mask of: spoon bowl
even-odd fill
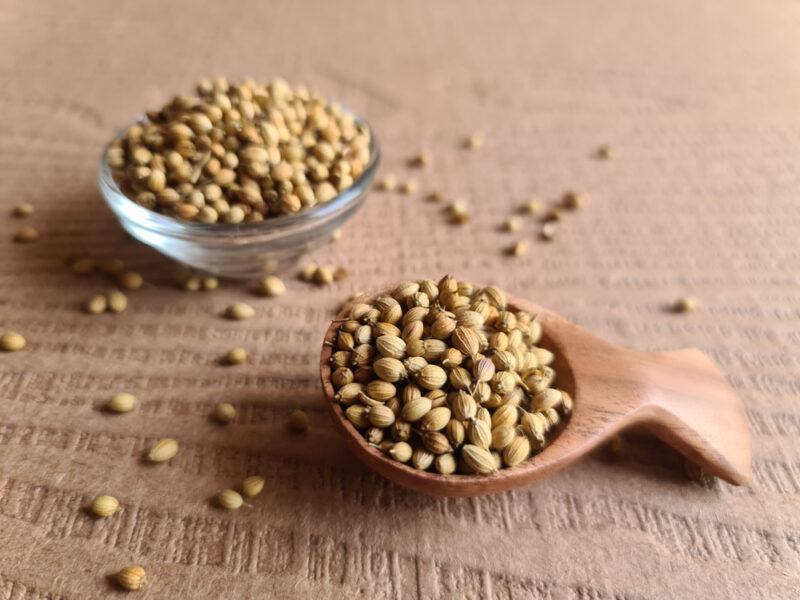
[[[500,492],[530,484],[578,460],[623,430],[636,426],[643,427],[710,473],[739,486],[751,478],[751,433],[742,402],[709,357],[696,349],[652,353],[629,350],[610,344],[552,312],[523,300],[509,298],[509,307],[536,315],[543,329],[541,345],[555,353],[554,368],[558,374],[558,387],[571,395],[574,402],[572,415],[561,422],[544,449],[521,464],[489,475],[439,474],[420,470],[392,459],[370,444],[345,417],[342,407],[334,399],[335,390],[331,380],[330,360],[339,327],[349,308],[345,307],[327,330],[321,353],[321,377],[326,403],[335,426],[352,452],[367,466],[393,482],[426,494],[440,496],[474,496]],[[359,300],[367,302],[387,293],[386,289]]]

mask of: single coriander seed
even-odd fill
[[[119,502],[115,497],[108,495],[101,495],[94,499],[91,505],[91,509],[94,514],[99,517],[108,517],[113,515],[119,508]]]
[[[410,158],[408,162],[409,166],[416,167],[424,167],[429,165],[431,161],[429,153],[423,151],[416,155]]]
[[[264,477],[259,476],[249,476],[242,481],[242,490],[244,495],[251,498],[259,495],[263,490],[265,483]]]
[[[401,183],[399,187],[400,193],[407,195],[411,195],[417,191],[417,185],[415,181],[411,180],[408,180]]]
[[[380,190],[387,191],[396,191],[398,183],[396,177],[392,174],[387,175],[379,182],[378,187]]]
[[[438,191],[430,191],[426,196],[426,201],[433,203],[439,203],[444,201],[444,194]]]
[[[555,221],[546,221],[542,226],[541,231],[541,235],[542,239],[546,241],[550,241],[554,239],[557,233],[558,229],[558,223]]]
[[[564,194],[563,203],[564,207],[570,210],[578,210],[584,207],[588,203],[588,198],[586,194],[571,191]]]
[[[34,213],[34,208],[32,204],[27,202],[23,202],[18,204],[13,208],[12,213],[14,217],[21,218],[26,218],[30,216]]]
[[[26,226],[19,229],[14,235],[13,240],[18,243],[30,243],[36,241],[39,236],[38,232],[34,227]]]
[[[219,285],[219,281],[217,277],[213,276],[207,276],[202,279],[202,286],[203,290],[208,291],[212,291],[218,289]]]
[[[91,258],[82,258],[74,261],[71,265],[71,270],[75,273],[81,275],[87,275],[92,274],[95,270],[97,265],[95,260]]]
[[[524,203],[520,208],[520,212],[526,214],[535,215],[541,213],[542,209],[542,205],[541,202],[535,199],[533,199]]]
[[[342,231],[341,229],[337,229],[332,232],[330,236],[330,241],[335,242],[339,241],[342,237]]]
[[[122,288],[129,290],[136,290],[142,287],[143,283],[143,278],[137,271],[127,271],[120,274],[118,281]]]
[[[26,345],[26,340],[21,334],[14,332],[8,332],[0,336],[0,349],[7,352],[14,352],[22,350]]]
[[[175,457],[179,449],[179,445],[176,439],[170,438],[164,438],[157,441],[150,449],[147,454],[147,459],[151,462],[157,462],[155,463],[165,462]]]
[[[482,135],[475,133],[477,134],[472,134],[465,139],[464,144],[464,148],[471,150],[477,150],[481,148],[484,143],[484,139]]]
[[[105,405],[106,409],[112,412],[119,413],[124,413],[131,412],[135,407],[137,403],[137,398],[133,394],[126,392],[120,392],[111,397],[111,398]]]
[[[219,506],[227,510],[232,511],[238,510],[243,504],[243,498],[239,493],[231,489],[226,489],[217,494],[216,500]]]
[[[84,307],[86,312],[90,314],[99,314],[103,313],[107,310],[108,304],[107,297],[101,294],[94,296],[87,301]]]
[[[514,243],[510,248],[509,253],[514,256],[523,256],[528,254],[529,250],[529,246],[528,242],[524,240],[521,240]]]
[[[617,153],[615,149],[608,145],[601,145],[598,149],[596,154],[597,158],[604,160],[608,160],[616,157]]]
[[[695,298],[689,297],[681,298],[674,303],[674,308],[675,312],[684,313],[691,313],[696,311],[699,306],[699,302]]]
[[[227,352],[224,358],[224,362],[229,365],[239,365],[245,363],[248,357],[247,351],[243,348],[237,347],[233,348]]]
[[[308,418],[305,412],[299,409],[294,409],[289,417],[289,426],[291,430],[298,433],[305,432],[308,427]]]
[[[508,232],[517,232],[521,227],[521,220],[517,217],[509,217],[503,224],[503,229]]]
[[[114,313],[122,313],[127,307],[127,297],[121,292],[117,290],[113,290],[106,295],[108,310]]]
[[[214,418],[218,423],[226,424],[234,420],[236,416],[237,412],[235,408],[232,404],[225,402],[216,405],[214,412]]]
[[[277,297],[282,295],[286,292],[286,287],[283,281],[276,276],[272,275],[273,276],[268,276],[262,279],[259,284],[259,292],[263,295],[269,297]]]
[[[252,318],[255,314],[255,310],[248,304],[242,302],[238,302],[229,306],[226,310],[226,315],[229,319],[236,320],[247,320]]]
[[[143,567],[136,565],[132,565],[124,568],[116,574],[116,580],[123,589],[130,591],[136,591],[140,590],[146,585],[147,581],[146,573]]]

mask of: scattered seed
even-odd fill
[[[409,165],[413,167],[424,167],[430,164],[430,155],[426,152],[423,151],[409,159]]]
[[[547,221],[542,225],[541,234],[542,239],[546,241],[550,241],[554,239],[557,233],[558,229],[558,225],[557,221]]]
[[[542,205],[540,201],[533,199],[524,203],[520,208],[520,212],[533,215],[541,213],[542,209]]]
[[[27,202],[23,202],[15,206],[12,211],[13,216],[20,218],[25,218],[30,216],[34,213],[34,208],[32,204]]]
[[[34,227],[26,226],[19,229],[15,234],[13,238],[15,242],[22,243],[29,243],[33,242],[37,240],[39,236],[38,232]]]
[[[528,254],[529,250],[529,244],[526,240],[521,240],[514,243],[510,249],[509,253],[514,256],[523,256]]]
[[[116,580],[120,586],[126,590],[133,591],[141,590],[147,584],[147,578],[146,573],[143,567],[137,565],[133,565],[124,568],[116,574]]]
[[[401,183],[399,187],[400,193],[407,195],[411,195],[417,191],[417,186],[416,182],[412,180],[408,180]]]
[[[90,314],[100,314],[105,312],[108,306],[108,302],[106,296],[100,294],[94,296],[87,301],[84,307],[86,312]]]
[[[289,420],[289,426],[292,431],[297,432],[303,432],[307,430],[308,426],[308,418],[305,412],[299,409],[294,409],[290,415]]]
[[[182,286],[186,291],[195,292],[200,290],[202,286],[202,281],[200,277],[195,275],[191,275],[182,280]]]
[[[232,511],[238,510],[243,504],[243,498],[239,493],[231,489],[226,489],[217,494],[216,500],[219,506],[227,510]]]
[[[255,314],[255,310],[248,304],[242,302],[238,302],[229,306],[226,310],[226,315],[229,319],[236,320],[247,320],[252,318]]]
[[[428,202],[435,203],[439,203],[444,201],[444,194],[438,191],[432,191],[427,194],[426,199]]]
[[[679,299],[674,303],[673,308],[674,311],[680,313],[691,313],[696,311],[699,307],[699,303],[697,299],[689,297],[685,297]]]
[[[91,509],[94,514],[99,517],[108,517],[113,515],[119,508],[119,502],[115,497],[108,495],[101,495],[94,499],[91,505]]]
[[[250,497],[258,496],[263,490],[265,483],[264,477],[259,476],[249,476],[242,481],[242,490],[245,496]]]
[[[147,454],[147,458],[150,462],[154,462],[158,463],[167,461],[173,458],[177,454],[179,447],[177,440],[170,438],[164,438],[157,441],[150,449]]]
[[[214,412],[214,419],[220,423],[226,424],[235,419],[237,412],[235,408],[232,404],[223,402],[216,405]]]
[[[611,159],[616,157],[617,153],[615,149],[608,145],[604,145],[599,147],[596,154],[597,158],[605,160]]]
[[[113,290],[106,295],[107,299],[108,310],[114,313],[122,313],[127,307],[127,297],[121,292],[117,290]]]
[[[316,269],[312,278],[312,281],[318,285],[322,286],[331,284],[334,280],[334,271],[331,267],[327,266],[318,266]]]
[[[203,290],[208,291],[212,291],[218,289],[219,285],[219,281],[217,277],[213,276],[207,276],[202,279],[202,286]]]
[[[224,358],[224,362],[229,365],[239,365],[245,363],[248,357],[247,351],[244,348],[238,347],[232,349],[227,352]]]
[[[135,407],[137,403],[137,398],[133,394],[126,392],[120,392],[111,397],[111,399],[106,403],[105,408],[111,412],[120,413],[124,413],[131,412]]]
[[[85,275],[92,274],[95,270],[97,266],[96,261],[91,258],[83,258],[77,260],[72,263],[71,268],[74,273],[81,275]]]
[[[396,177],[393,175],[387,175],[379,182],[378,187],[379,189],[385,191],[395,191],[397,187],[398,183]]]
[[[553,221],[560,221],[562,218],[562,213],[560,209],[556,208],[551,208],[553,209],[548,210],[544,216],[542,220],[546,222]]]
[[[470,220],[471,216],[465,203],[460,201],[456,201],[449,204],[447,208],[447,211],[450,216],[451,222],[455,224],[464,224]]]
[[[471,150],[477,150],[481,148],[484,143],[484,139],[482,135],[478,134],[472,134],[465,139],[464,144],[464,148]]]
[[[7,352],[15,352],[23,349],[26,345],[26,340],[21,334],[14,332],[8,332],[0,336],[0,349]]]
[[[342,230],[340,229],[336,229],[331,233],[330,237],[330,241],[335,242],[339,241],[342,237]]]
[[[136,290],[142,287],[143,283],[143,278],[138,272],[132,271],[128,271],[122,273],[119,277],[119,284],[125,289],[132,290]]]
[[[282,295],[286,292],[286,287],[283,281],[275,275],[271,276],[268,276],[262,279],[259,284],[259,292],[263,295],[269,297],[277,297]]]
[[[308,282],[312,281],[317,270],[319,266],[314,262],[306,264],[299,273],[299,278],[303,281]]]
[[[503,229],[508,232],[517,232],[521,227],[521,220],[517,217],[509,217],[503,224]]]
[[[333,277],[334,281],[340,281],[346,279],[349,273],[345,267],[336,267],[333,273]]]
[[[99,261],[97,265],[102,272],[109,275],[116,276],[121,275],[125,270],[125,265],[123,261],[119,259],[112,258],[110,259],[103,259]]]
[[[586,194],[571,191],[564,194],[563,203],[564,207],[570,210],[578,210],[586,205],[588,201]]]

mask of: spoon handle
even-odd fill
[[[751,459],[752,436],[743,404],[711,359],[698,349],[683,349],[661,353],[635,353],[637,357],[632,359],[633,367],[640,373],[636,407],[632,412],[630,422],[641,424],[649,431],[710,473],[738,486],[749,481],[752,475]]]

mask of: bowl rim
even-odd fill
[[[182,233],[211,238],[234,235],[259,236],[266,233],[272,233],[312,225],[325,220],[343,211],[361,197],[366,192],[374,178],[380,165],[381,156],[380,147],[373,129],[367,121],[348,109],[343,108],[344,112],[352,116],[356,122],[366,128],[370,135],[370,160],[359,177],[347,188],[328,201],[300,211],[294,214],[269,217],[261,221],[249,223],[217,223],[209,224],[192,221],[186,221],[157,212],[140,205],[124,192],[114,178],[107,160],[107,152],[113,143],[121,138],[128,128],[121,130],[103,147],[98,170],[98,187],[107,205],[116,213],[118,208],[130,213],[129,218],[135,220],[139,226],[168,235]],[[147,122],[147,117],[142,114],[134,123]]]

